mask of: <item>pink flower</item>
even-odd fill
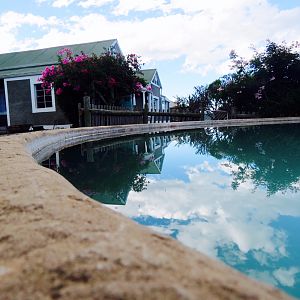
[[[45,89],[51,89],[51,84],[47,81],[43,81],[41,85],[42,88]]]
[[[262,99],[262,95],[260,91],[254,94],[255,98],[255,99],[259,100]]]
[[[63,93],[63,89],[62,88],[58,88],[56,91],[56,95],[61,95]]]
[[[72,85],[71,84],[66,82],[64,82],[63,85],[64,87],[68,87]]]
[[[51,92],[51,90],[50,89],[46,89],[45,92],[46,94],[50,94]]]
[[[150,84],[149,83],[146,87],[147,91],[151,91],[152,89],[152,88]]]
[[[46,67],[42,73],[42,77],[44,78],[47,77],[50,71],[50,68],[48,67]]]
[[[137,90],[139,90],[143,88],[143,85],[139,82],[137,82],[135,87],[136,87]]]
[[[80,86],[78,85],[74,87],[73,90],[78,91],[80,91]]]
[[[116,85],[117,82],[116,82],[115,78],[111,77],[108,79],[108,84],[111,88],[112,87],[115,85]]]
[[[71,61],[67,58],[63,58],[65,59],[62,59],[62,64],[67,64]]]
[[[83,54],[79,55],[78,55],[74,57],[74,61],[78,63],[83,61],[87,59],[89,57],[87,55]]]
[[[67,56],[71,56],[72,54],[72,53],[71,49],[67,48],[64,48],[62,49],[58,51],[57,52],[57,53],[59,56],[63,56],[65,53]]]

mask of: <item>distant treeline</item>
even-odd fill
[[[230,56],[232,63],[232,73],[222,77],[205,86],[202,85],[194,87],[194,93],[186,97],[177,97],[177,103],[179,108],[193,112],[218,109],[225,110],[230,114],[237,112],[242,113],[249,113],[260,117],[291,116],[300,116],[300,57],[299,53],[300,43],[294,42],[291,46],[285,43],[277,44],[268,40],[266,46],[263,52],[259,52],[253,48],[254,55],[249,61],[237,55],[235,51],[231,51]]]

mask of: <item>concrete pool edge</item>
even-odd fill
[[[218,126],[237,126],[294,123],[300,123],[300,118],[276,118],[278,119],[240,120],[154,124],[74,129],[38,132],[0,137],[1,180],[0,187],[0,294],[3,299],[158,299],[289,299],[283,293],[249,279],[228,267],[182,245],[176,241],[153,232],[102,206],[81,193],[57,173],[39,166],[32,156],[39,160],[52,151],[84,141],[153,132],[179,130]]]
[[[169,123],[143,124],[125,125],[101,127],[97,127],[83,128],[55,131],[55,134],[50,135],[48,131],[46,136],[42,134],[39,138],[27,143],[27,149],[39,162],[43,157],[39,158],[39,153],[46,152],[54,152],[64,147],[68,147],[80,143],[87,141],[91,141],[99,139],[108,139],[126,136],[142,134],[153,132],[165,132],[181,130],[188,130],[209,127],[221,127],[244,126],[259,125],[282,124],[300,123],[300,117],[292,117],[288,118],[272,118],[250,119],[234,119],[226,120],[204,121],[179,122]]]

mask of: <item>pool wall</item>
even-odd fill
[[[247,278],[236,271],[195,251],[184,246],[177,241],[154,232],[137,224],[125,217],[88,198],[57,173],[37,164],[52,153],[66,147],[87,141],[154,132],[191,129],[218,126],[236,126],[293,123],[300,123],[300,118],[283,118],[279,119],[236,120],[134,125],[72,129],[36,132],[0,137],[1,180],[0,187],[0,299],[271,299],[289,299],[289,297],[277,290]]]

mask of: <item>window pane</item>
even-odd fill
[[[52,107],[52,99],[50,96],[50,99],[47,99],[47,97],[45,103],[46,107]]]
[[[35,84],[34,87],[35,87],[36,105],[37,108],[49,108],[53,107],[51,91],[50,94],[48,91],[48,94],[44,88],[43,89],[41,84]]]
[[[37,96],[36,99],[37,108],[43,108],[45,107],[44,102],[44,98],[43,93],[41,96]]]

